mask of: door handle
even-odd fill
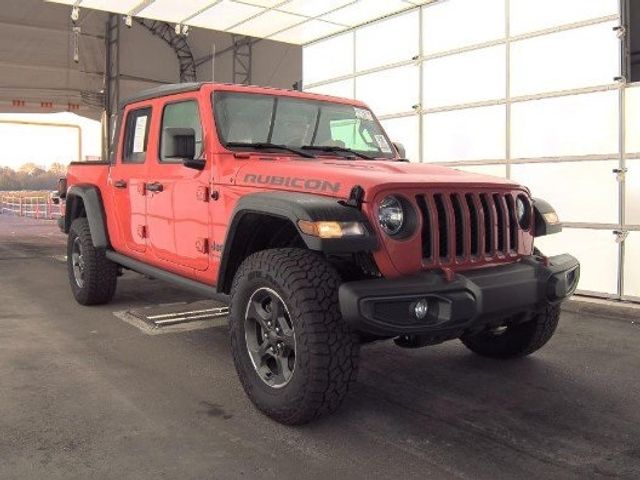
[[[114,182],[113,185],[116,188],[123,189],[127,187],[127,182],[124,180],[118,180]]]
[[[161,183],[157,182],[154,182],[146,184],[146,189],[147,191],[156,192],[162,192],[163,190],[163,186]]]

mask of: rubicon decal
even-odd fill
[[[282,186],[296,189],[300,189],[316,191],[339,192],[341,186],[340,182],[330,182],[325,180],[315,179],[307,179],[299,177],[290,177],[266,175],[246,174],[244,178],[244,183],[247,183],[263,185]]]

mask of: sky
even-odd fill
[[[78,160],[78,130],[70,127],[35,126],[30,125],[6,124],[6,121],[46,122],[60,124],[68,124],[80,126],[82,134],[82,158],[101,155],[101,127],[100,122],[82,117],[68,112],[60,113],[32,114],[0,114],[0,167],[8,166],[16,170],[25,163],[32,162],[46,169],[53,163],[57,162],[65,164]]]

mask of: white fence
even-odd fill
[[[30,217],[38,219],[57,219],[64,214],[64,202],[58,198],[56,204],[50,195],[28,196],[22,196],[15,194],[0,194],[0,214]]]

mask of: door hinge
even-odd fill
[[[621,243],[625,242],[629,234],[629,231],[625,230],[617,230],[612,232],[616,235],[616,243],[622,244]]]
[[[612,28],[613,31],[616,32],[616,35],[618,39],[622,40],[626,37],[627,31],[624,25],[619,25]]]
[[[139,225],[137,228],[137,232],[139,237],[145,239],[143,238],[147,238],[147,227],[144,225]]]
[[[626,177],[626,173],[628,172],[628,168],[617,168],[612,170],[612,172],[616,174],[617,181],[620,182],[624,181]]]
[[[198,201],[204,202],[208,202],[209,200],[209,188],[205,186],[201,186],[197,188],[196,197]]]
[[[200,253],[204,254],[208,253],[209,249],[209,240],[205,238],[198,238],[196,241],[196,250]]]

